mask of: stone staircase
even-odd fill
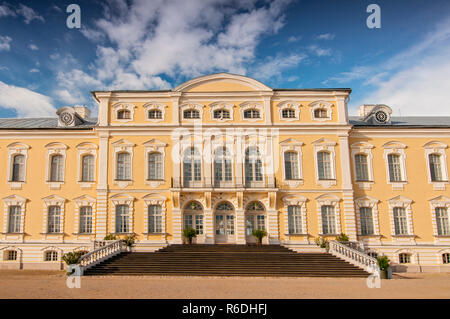
[[[84,275],[169,275],[192,276],[272,276],[305,277],[367,277],[369,273],[345,261],[327,253],[298,253],[280,245],[197,245],[170,245],[155,252],[141,252],[123,253],[104,261],[85,271]]]

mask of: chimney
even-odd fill
[[[84,120],[88,119],[90,116],[90,110],[85,106],[81,106],[77,105],[73,107],[74,110],[77,114],[79,116]]]

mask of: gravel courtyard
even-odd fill
[[[69,290],[66,285],[66,275],[62,272],[38,271],[22,271],[2,270],[0,274],[0,298],[115,298],[160,298],[164,299],[179,298],[207,299],[212,298],[327,298],[450,298],[450,273],[431,274],[413,273],[394,275],[393,280],[382,280],[380,288],[368,288],[365,279],[358,278],[352,279],[330,278],[286,278],[208,277],[154,277],[150,276],[134,277],[81,277],[81,289],[74,288]]]

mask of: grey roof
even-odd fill
[[[429,117],[425,116],[409,117],[391,117],[391,123],[385,125],[373,124],[362,121],[361,117],[353,116],[349,116],[349,120],[350,124],[356,127],[410,127],[450,127],[450,117]]]
[[[87,120],[83,123],[74,127],[58,127],[58,118],[22,118],[24,119],[16,118],[0,118],[0,129],[62,129],[87,129],[91,128],[95,126],[97,122],[97,118],[92,118]]]

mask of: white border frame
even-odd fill
[[[385,161],[386,176],[387,184],[392,185],[392,190],[404,190],[404,185],[408,183],[406,167],[406,156],[405,149],[407,148],[406,144],[396,141],[391,141],[386,143],[382,146],[384,150],[383,156]],[[402,177],[402,181],[396,182],[390,182],[390,177],[389,170],[388,155],[395,154],[400,155],[400,165]]]
[[[113,183],[121,188],[124,188],[128,186],[133,184],[134,179],[133,178],[133,162],[134,148],[135,144],[128,141],[124,139],[121,139],[112,143],[113,148],[113,156],[114,160],[113,169]],[[117,157],[118,153],[128,153],[130,156],[130,180],[117,180]]]
[[[320,122],[328,121],[332,120],[332,108],[334,105],[333,103],[323,100],[319,100],[313,102],[309,104],[311,113],[311,117],[313,121],[322,121]],[[327,110],[327,117],[325,118],[316,118],[314,114],[315,110],[322,108],[323,108]]]
[[[283,101],[279,103],[278,102],[277,106],[279,109],[279,120],[282,121],[299,121],[300,119],[300,112],[301,103],[292,101]],[[283,109],[293,109],[295,113],[295,117],[293,118],[283,118],[282,113]]]
[[[290,138],[280,142],[282,155],[282,165],[280,165],[282,168],[282,178],[283,184],[287,185],[290,187],[298,187],[299,185],[303,185],[304,181],[303,179],[302,158],[302,147],[304,143],[293,138]],[[287,180],[285,174],[285,152],[297,152],[297,156],[298,174],[299,178],[295,180]]]
[[[375,147],[371,144],[366,142],[356,142],[351,145],[351,154],[353,165],[354,183],[357,184],[360,189],[369,190],[371,189],[372,184],[374,184],[373,165],[373,158],[372,149]],[[355,156],[359,154],[367,155],[368,175],[369,181],[359,181],[357,180]]]
[[[77,178],[78,178],[77,182],[81,187],[82,189],[87,188],[89,188],[96,183],[97,178],[97,151],[98,147],[96,144],[89,142],[82,142],[76,146],[77,150],[78,160]],[[82,181],[82,168],[83,164],[82,157],[85,155],[90,155],[94,156],[94,180],[92,181]]]
[[[28,155],[28,149],[30,149],[29,145],[19,142],[15,142],[8,145],[8,161],[7,178],[7,182],[10,186],[10,189],[18,189],[18,190],[22,189],[22,184],[26,183]],[[12,181],[13,167],[13,157],[16,155],[24,155],[24,164],[23,181]]]
[[[165,115],[166,111],[165,110],[168,106],[165,104],[157,102],[150,102],[145,104],[144,105],[145,113],[145,117],[146,121],[152,122],[154,123],[161,122],[165,121]],[[149,111],[151,111],[152,110],[157,110],[161,111],[162,114],[162,118],[160,119],[155,119],[149,118]]]
[[[336,177],[335,150],[336,142],[325,138],[320,138],[322,139],[317,140],[312,143],[314,146],[314,161],[316,180],[316,184],[325,188],[328,188],[337,184]],[[330,153],[331,167],[332,173],[332,178],[328,180],[319,180],[318,162],[317,155],[319,151],[325,151]]]
[[[144,235],[166,235],[166,203],[167,199],[165,196],[158,194],[151,193],[146,195],[142,198],[144,202]],[[149,221],[148,216],[149,215],[148,208],[151,205],[157,205],[161,206],[161,233],[149,233],[148,224]]]
[[[315,198],[316,200],[317,209],[318,217],[318,224],[319,230],[318,232],[319,236],[334,236],[338,235],[342,232],[341,227],[340,208],[338,203],[342,200],[338,196],[331,194],[323,194]],[[321,212],[321,206],[334,206],[335,217],[335,221],[336,225],[335,224],[336,234],[323,234],[323,226]]]
[[[111,202],[111,229],[110,233],[119,235],[124,234],[130,234],[134,233],[134,222],[133,224],[134,216],[134,202],[136,198],[130,195],[122,193],[113,195],[109,198]],[[128,233],[116,233],[116,205],[128,205],[129,209],[129,224],[130,228]]]
[[[75,206],[75,230],[74,234],[78,236],[92,236],[96,234],[96,199],[90,196],[86,195],[83,195],[73,199],[76,205]],[[80,208],[87,206],[88,206],[92,208],[92,233],[80,233]]]
[[[445,150],[448,146],[441,142],[436,141],[432,141],[427,143],[423,146],[425,149],[425,157],[427,166],[427,170],[428,182],[433,185],[433,190],[445,190],[447,184],[449,184],[448,178],[447,159]],[[441,172],[443,180],[441,181],[431,181],[431,175],[429,157],[432,154],[436,154],[440,155],[441,167]]]
[[[264,107],[262,102],[255,102],[247,101],[240,104],[240,111],[241,121],[252,122],[264,121],[265,117],[266,116],[270,116],[265,114],[264,113]],[[244,113],[246,110],[250,110],[251,109],[255,109],[260,113],[260,117],[259,118],[255,118],[247,119],[249,118],[244,118]]]
[[[112,106],[113,112],[113,120],[115,121],[124,123],[129,122],[134,120],[134,114],[136,106],[135,105],[131,103],[126,103],[121,102],[117,103]],[[125,109],[129,111],[130,111],[130,119],[118,119],[118,111],[123,110]]]
[[[156,139],[151,139],[143,144],[145,147],[145,183],[153,188],[155,188],[165,183],[165,149],[168,144],[164,142],[160,141]],[[149,180],[148,177],[149,174],[148,169],[148,165],[149,157],[150,153],[160,153],[162,156],[162,180]]]
[[[210,120],[213,121],[220,122],[224,122],[233,121],[234,119],[234,104],[230,102],[215,102],[209,105],[210,111]],[[226,110],[230,113],[230,118],[228,119],[218,119],[214,118],[214,112],[217,110],[223,110],[221,109]]]
[[[52,142],[45,145],[47,152],[46,179],[46,184],[50,185],[50,189],[60,189],[61,185],[65,183],[66,163],[66,151],[69,147],[63,143],[59,142]],[[55,155],[63,155],[63,181],[50,181],[51,167],[51,158]]]

